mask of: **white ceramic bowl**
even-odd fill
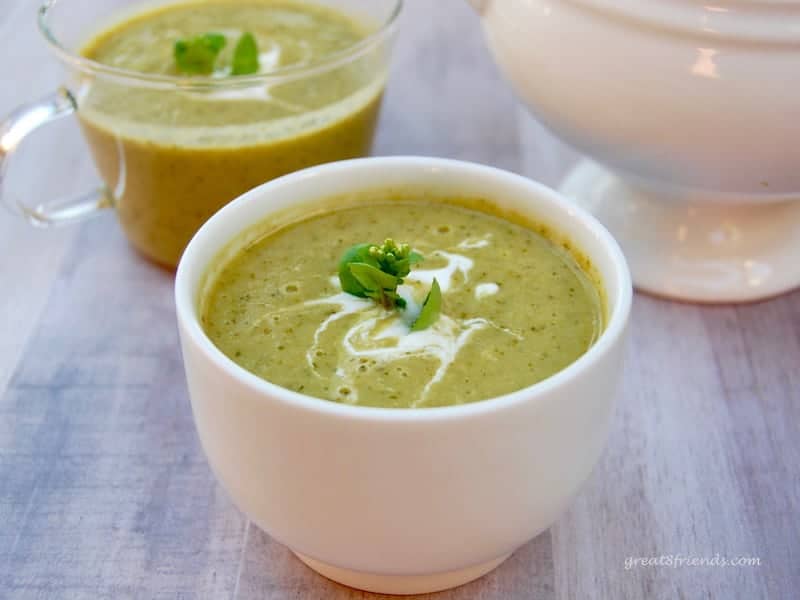
[[[561,191],[593,212],[618,239],[629,260],[637,287],[657,294],[698,301],[744,301],[769,297],[800,285],[800,153],[796,150],[800,136],[800,2],[796,0],[561,0],[471,0],[479,9],[491,52],[530,110],[560,137],[604,166],[584,161],[563,183]]]
[[[596,220],[549,189],[523,177],[489,167],[443,159],[400,157],[345,161],[304,170],[267,183],[227,205],[201,228],[189,245],[178,267],[175,293],[184,360],[196,425],[212,470],[239,508],[256,524],[324,576],[354,587],[385,593],[421,593],[452,587],[483,575],[555,521],[589,475],[606,442],[622,361],[632,290],[627,265],[614,239]],[[206,269],[217,253],[243,230],[279,210],[350,192],[412,185],[459,195],[483,196],[564,233],[593,260],[603,280],[608,301],[608,325],[595,345],[569,367],[536,385],[502,397],[466,405],[421,409],[380,409],[343,405],[294,393],[256,377],[224,356],[202,331],[197,312],[199,288]]]

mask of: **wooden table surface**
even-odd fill
[[[287,551],[243,518],[213,480],[195,435],[180,358],[172,300],[172,274],[149,265],[130,250],[111,213],[76,227],[37,231],[4,211],[0,216],[0,599],[156,598],[317,599],[379,598],[333,584],[304,567]],[[626,373],[609,447],[588,483],[558,524],[518,551],[496,571],[473,584],[435,596],[444,599],[656,598],[798,598],[800,577],[800,291],[750,306],[702,307],[673,303],[636,295]],[[575,157],[522,110],[490,61],[476,19],[462,0],[409,0],[395,56],[393,73],[375,153],[440,155],[490,163],[557,185]],[[61,71],[34,30],[34,0],[3,0],[0,19],[0,113],[43,95],[59,83]],[[29,142],[15,164],[9,185],[15,193],[48,195],[80,189],[93,181],[92,167],[74,124],[56,125]],[[627,566],[626,558],[756,558],[759,566]]]

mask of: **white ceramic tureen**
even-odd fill
[[[638,288],[674,298],[708,302],[756,300],[800,286],[800,0],[472,0],[481,15],[489,46],[496,60],[533,113],[560,137],[595,160],[582,162],[563,182],[562,191],[598,216],[623,245]]]

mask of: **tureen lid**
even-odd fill
[[[659,0],[564,0],[569,3],[594,11],[609,18],[627,21],[629,26],[644,27],[662,31],[668,34],[698,35],[705,37],[729,38],[739,41],[796,45],[800,50],[800,0],[671,0],[667,1]]]

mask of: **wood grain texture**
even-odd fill
[[[0,209],[0,280],[2,287],[0,298],[0,394],[4,390],[29,336],[43,308],[62,258],[75,235],[75,230],[63,229],[52,231],[34,230]],[[35,4],[24,0],[2,0],[0,18],[0,115],[4,115],[23,102],[35,100],[52,91],[58,83],[60,75],[59,67],[50,59],[35,27]],[[25,148],[13,165],[9,186],[8,202],[23,194],[45,198],[62,191],[76,191],[71,187],[85,183],[81,178],[92,168],[83,156],[62,155],[63,149],[52,143],[53,138],[44,133],[45,141],[40,136]],[[78,137],[63,127],[55,126],[59,133],[74,142]],[[41,177],[44,172],[53,172],[53,177]]]
[[[239,514],[215,483],[195,436],[180,362],[172,301],[172,275],[149,265],[130,250],[111,214],[70,229],[36,230],[2,212],[0,224],[0,599],[181,598],[344,600],[383,598],[342,587],[313,573]],[[470,585],[430,597],[451,600],[742,598],[794,599],[800,586],[800,291],[768,302],[740,307],[698,307],[636,296],[626,374],[609,448],[576,501],[552,529],[525,546],[495,572]],[[477,21],[462,0],[408,0],[375,153],[441,155],[490,163],[557,185],[575,157],[520,108],[486,53]],[[45,94],[59,83],[59,68],[48,56],[34,28],[34,3],[27,0],[3,0],[0,22],[0,112]],[[56,126],[33,139],[14,166],[13,191],[42,195],[74,191],[91,182],[92,168],[73,126]],[[705,557],[759,556],[758,567],[625,567],[625,558],[676,555]]]

